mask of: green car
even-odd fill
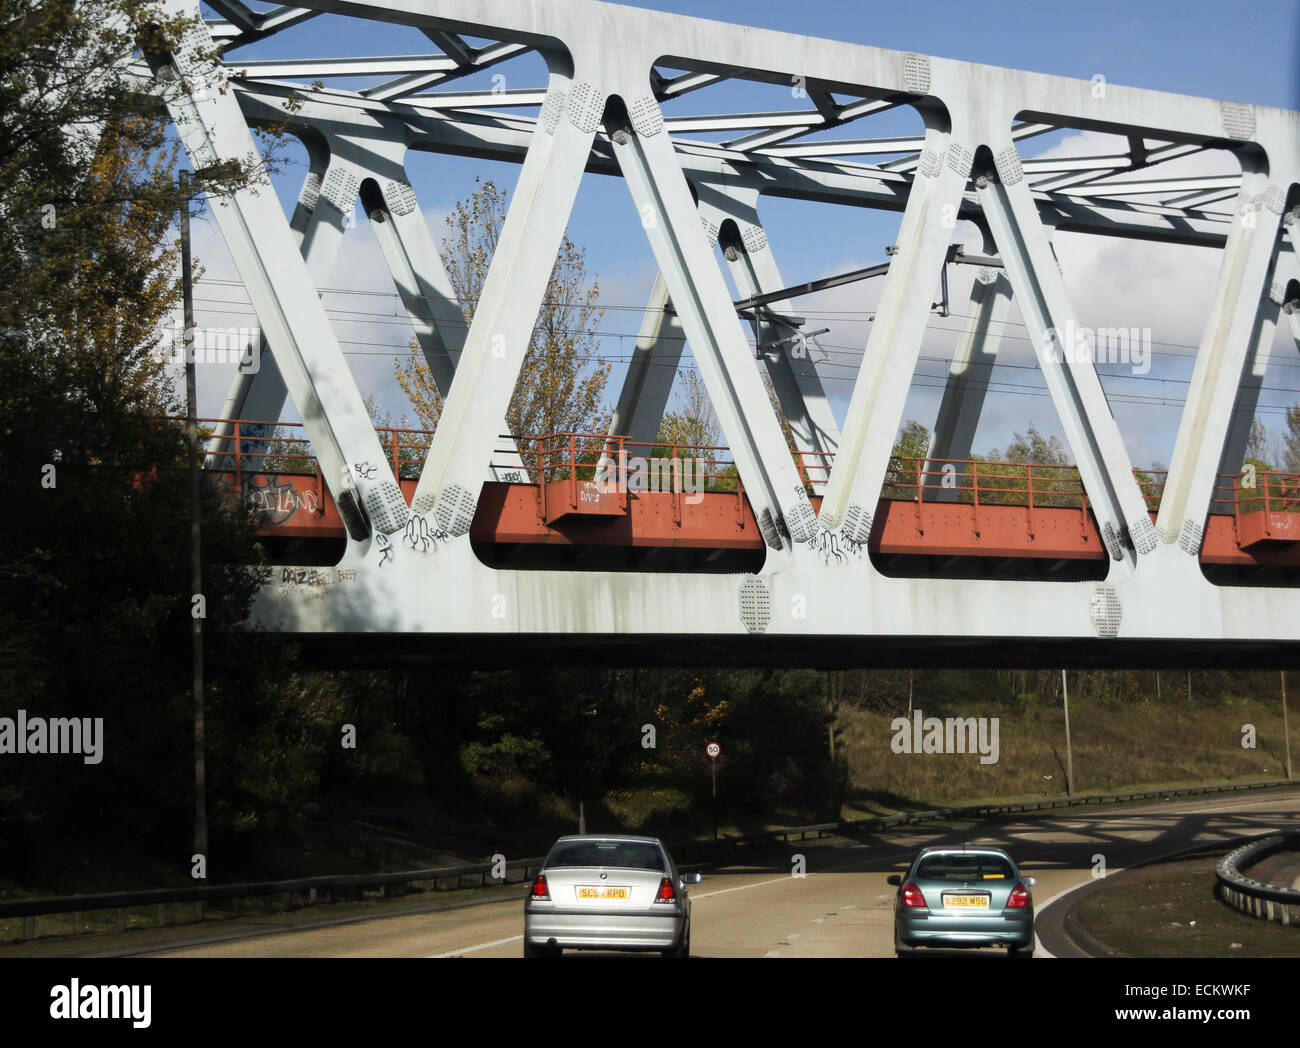
[[[1010,957],[1032,957],[1034,944],[1032,887],[1035,879],[1022,876],[1005,850],[989,847],[935,847],[921,849],[904,875],[890,875],[886,882],[898,888],[895,911],[894,934],[895,953],[901,958],[917,947],[961,948],[966,947],[1006,946]]]

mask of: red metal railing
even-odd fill
[[[319,476],[319,467],[302,423],[271,422],[201,418],[197,422],[208,431],[202,437],[205,468],[233,472],[241,479],[245,472]],[[376,429],[390,469],[398,479],[418,479],[433,435],[431,430],[386,427]]]
[[[643,475],[653,490],[662,490],[666,481],[676,491],[733,492],[743,499],[743,485],[729,447],[678,442],[642,442],[607,434],[560,432],[534,437],[502,438],[507,454],[516,450],[524,468],[520,483],[569,481],[572,500],[576,503],[578,485],[601,480],[627,483]],[[1023,505],[1031,511],[1040,508],[1087,508],[1087,496],[1076,466],[977,460],[943,460],[892,455],[881,498],[925,503],[952,502],[980,505]],[[233,473],[241,486],[245,474],[276,473],[320,478],[319,467],[302,423],[202,418],[204,468]],[[1300,473],[1262,472],[1255,474],[1223,474],[1216,478],[1211,513],[1300,513]],[[380,427],[376,431],[395,479],[418,480],[434,432],[430,429]],[[835,454],[797,451],[792,453],[800,478],[811,493],[827,481]],[[1133,470],[1149,511],[1158,509],[1168,471]],[[635,461],[646,461],[644,474]]]
[[[1300,474],[1276,472],[1257,472],[1253,474],[1220,476],[1213,501],[1232,501],[1234,515],[1263,511],[1265,513],[1291,513],[1300,512]],[[1232,483],[1226,485],[1222,482],[1226,479]],[[1231,492],[1229,497],[1225,488]]]

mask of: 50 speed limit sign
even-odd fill
[[[716,759],[720,754],[721,750],[719,745],[715,742],[709,742],[706,747],[706,754],[712,759]]]

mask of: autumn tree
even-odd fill
[[[718,421],[702,377],[697,368],[680,368],[677,374],[677,388],[678,410],[667,412],[661,418],[656,439],[659,444],[679,445],[685,448],[707,448],[720,446],[723,439]]]
[[[1286,429],[1282,437],[1283,445],[1282,462],[1286,470],[1293,473],[1300,473],[1300,402],[1286,408]]]
[[[506,413],[507,428],[515,437],[570,433],[598,434],[607,426],[608,410],[603,396],[611,368],[598,354],[597,325],[604,312],[598,305],[598,281],[588,273],[584,250],[565,235],[556,258],[518,380]],[[459,202],[445,221],[449,231],[441,243],[440,255],[467,327],[472,323],[507,212],[507,192],[490,180],[478,182],[471,196]],[[416,416],[429,428],[435,428],[441,412],[443,396],[419,350],[413,344],[408,361],[396,363],[396,379],[412,403]]]

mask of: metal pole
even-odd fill
[[[181,196],[181,225],[182,279],[185,343],[187,414],[191,500],[191,598],[202,594],[200,488],[194,341],[194,321],[189,210],[189,173],[181,170],[179,177]],[[206,797],[203,619],[191,603],[193,686],[195,806],[194,815],[194,851],[206,860],[208,849]]]
[[[827,671],[827,702],[829,718],[828,725],[828,740],[830,761],[833,769],[835,759],[834,744],[834,721],[836,709],[833,696],[832,677],[832,671]]]
[[[578,831],[579,835],[586,835],[585,818],[584,787],[584,762],[583,755],[580,751],[579,758],[578,795]]]
[[[1291,780],[1293,776],[1289,736],[1285,673],[1284,669],[1281,673],[1282,705],[1285,747],[1286,759],[1287,779]]]
[[[717,814],[716,765],[716,758],[710,758],[712,789],[712,810],[713,832],[713,839],[716,840],[718,836],[717,825]]]
[[[1063,668],[1062,673],[1062,684],[1065,719],[1065,730],[1067,753],[1067,796],[1073,796],[1074,791],[1073,786],[1072,751],[1070,735],[1067,681],[1066,672]]]

